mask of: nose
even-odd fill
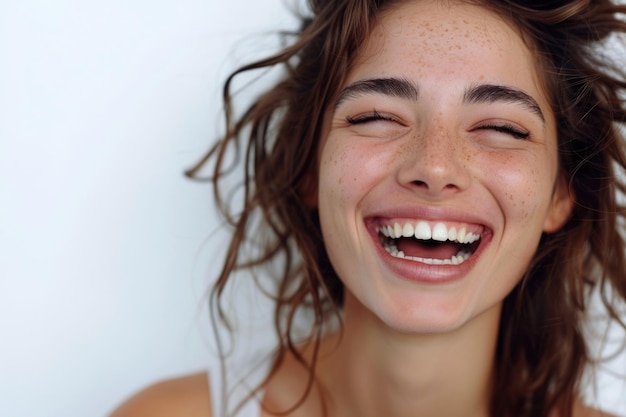
[[[403,161],[398,171],[398,180],[403,187],[408,188],[431,198],[439,198],[449,196],[464,190],[468,188],[471,178],[468,165],[471,158],[461,136],[441,126],[437,128],[429,129],[406,139],[411,142],[405,147],[403,154]]]

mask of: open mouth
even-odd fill
[[[377,229],[379,240],[384,249],[393,257],[400,258],[433,265],[460,265],[472,256],[481,243],[481,228],[477,226],[453,225],[447,225],[441,222],[431,224],[425,221],[417,221],[380,225]]]

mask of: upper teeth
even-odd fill
[[[397,239],[403,237],[414,237],[421,240],[451,241],[466,244],[472,243],[480,239],[480,234],[476,234],[471,232],[467,232],[466,227],[457,228],[453,226],[449,228],[443,223],[439,222],[431,226],[427,221],[419,221],[414,224],[408,222],[403,225],[397,222],[392,225],[381,226],[378,231],[385,236],[393,239]]]

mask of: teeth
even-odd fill
[[[404,237],[410,237],[414,236],[414,228],[410,223],[406,223],[403,228],[402,235]]]
[[[398,252],[398,248],[397,247],[393,241],[387,241],[383,243],[383,246],[386,251],[395,256]]]
[[[458,231],[457,236],[457,241],[461,242],[459,243],[464,243],[464,242],[466,235],[466,231],[465,227],[463,227]]]
[[[391,237],[398,238],[403,236],[402,232],[403,228],[401,227],[399,223],[395,223],[394,226],[393,231],[394,235]]]
[[[383,244],[384,249],[394,257],[411,260],[433,265],[459,265],[466,261],[472,254],[462,249],[449,259],[441,259],[425,258],[408,256],[398,249],[394,240],[403,237],[414,237],[420,240],[450,241],[465,244],[470,244],[480,239],[480,234],[476,234],[471,232],[467,232],[466,228],[462,227],[457,230],[455,226],[449,228],[442,222],[435,223],[432,228],[427,221],[419,221],[414,225],[410,222],[403,225],[397,222],[392,225],[381,226],[377,232],[390,239],[384,239]]]
[[[433,228],[432,233],[432,239],[438,241],[444,241],[448,240],[448,231],[446,227],[443,223],[436,223]]]
[[[423,240],[427,240],[431,239],[432,233],[431,234],[431,229],[428,223],[423,221],[421,221],[417,223],[414,236],[418,239]]]
[[[480,238],[480,236],[472,233],[471,233],[466,234],[463,244],[464,243],[472,243],[476,241]]]
[[[386,243],[384,246],[385,250],[393,256],[399,258],[405,259],[432,265],[459,265],[466,261],[470,257],[469,253],[462,250],[460,251],[449,259],[442,259],[424,258],[418,257],[406,256],[403,251],[399,251],[394,243],[388,244]]]
[[[454,227],[447,228],[446,224],[439,222],[432,227],[425,221],[419,221],[414,225],[411,223],[406,223],[403,225],[397,222],[392,225],[385,226],[381,226],[378,231],[384,236],[389,238],[396,239],[403,237],[409,237],[413,236],[417,239],[424,240],[433,240],[442,242],[449,241],[466,244],[470,244],[480,239],[480,234],[467,232],[465,227],[462,227],[458,230]]]

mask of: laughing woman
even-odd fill
[[[620,16],[626,9],[605,0],[550,1],[374,0],[311,0],[312,13],[290,46],[277,55],[238,70],[225,85],[226,108],[231,109],[230,83],[237,74],[265,67],[283,66],[283,79],[259,97],[244,115],[234,121],[227,110],[228,133],[189,175],[193,176],[207,161],[214,164],[213,182],[218,203],[234,230],[228,254],[212,294],[217,316],[224,289],[234,279],[262,268],[276,272],[275,325],[279,343],[266,365],[252,370],[258,380],[233,381],[231,371],[197,375],[157,384],[136,396],[116,411],[115,416],[298,416],[559,417],[608,415],[581,404],[582,374],[594,362],[583,331],[592,291],[599,291],[610,318],[621,324],[618,308],[626,298],[626,268],[623,232],[625,212],[618,199],[624,190],[625,144],[618,125],[625,121],[626,78],[617,62],[602,54],[609,36],[626,32]],[[245,192],[243,207],[229,211],[224,200],[227,157],[233,149],[246,149],[240,165]],[[295,324],[304,311],[312,317],[306,337],[295,336]]]

